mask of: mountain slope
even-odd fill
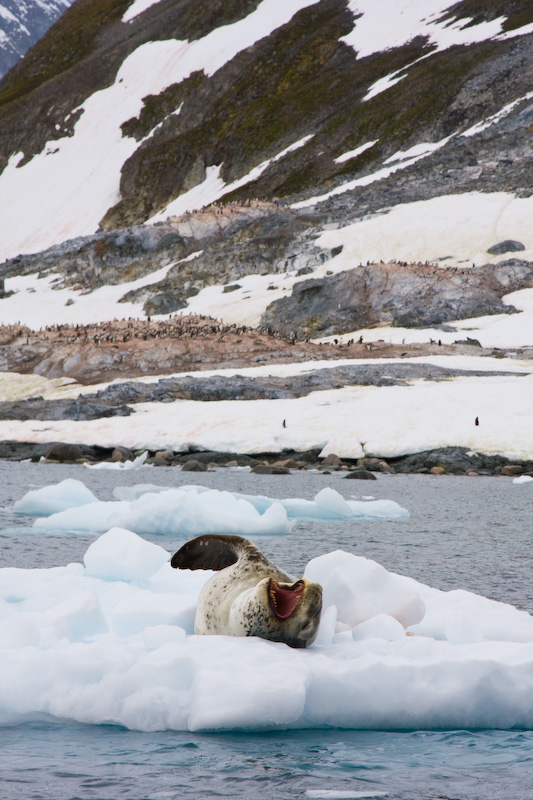
[[[6,74],[13,65],[34,45],[69,6],[73,0],[3,0],[0,4],[0,77]]]
[[[532,84],[533,10],[525,0],[500,0],[487,6],[468,0],[453,5],[447,0],[432,0],[434,13],[428,22],[428,4],[412,1],[417,24],[401,36],[393,36],[394,12],[386,30],[370,5],[358,15],[345,0],[304,0],[198,4],[160,0],[133,17],[135,5],[127,0],[78,0],[24,61],[0,85],[3,122],[0,133],[0,188],[12,237],[3,243],[3,256],[41,249],[71,236],[94,233],[100,223],[107,228],[122,227],[196,208],[217,200],[279,197],[290,202],[345,187],[353,179],[363,187],[396,153],[408,153],[421,142],[431,142],[433,154],[424,165],[423,195],[430,196],[452,190],[466,191],[482,183],[486,188],[529,191],[531,182],[530,148],[516,141],[523,131],[510,130],[502,144],[497,116],[511,101],[529,97]],[[469,128],[493,118],[480,147],[485,174],[465,173],[464,166],[478,166],[478,136],[461,137]],[[503,177],[493,165],[495,148],[508,150],[511,167]],[[417,176],[421,169],[406,157],[389,171],[405,170]],[[443,187],[442,171],[448,155],[459,175],[448,176]],[[21,230],[26,213],[34,218],[30,237]],[[359,205],[359,185],[347,205]],[[522,111],[527,98],[511,113]],[[363,44],[377,37],[375,47]]]

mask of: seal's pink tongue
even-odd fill
[[[269,589],[270,597],[272,601],[274,611],[277,617],[281,619],[286,619],[292,614],[304,592],[304,585],[303,581],[298,581],[291,586],[281,586],[271,578]]]

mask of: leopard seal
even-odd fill
[[[171,557],[171,566],[178,569],[205,569],[218,571],[202,588],[198,600],[194,628],[196,635],[223,634],[233,636],[256,636],[273,641],[282,642],[293,648],[305,648],[313,642],[317,635],[322,605],[322,588],[319,584],[302,578],[297,579],[276,567],[249,541],[239,536],[206,534],[189,541]]]

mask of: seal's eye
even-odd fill
[[[305,591],[305,585],[301,579],[291,586],[287,584],[278,584],[274,579],[270,579],[268,590],[271,608],[278,619],[287,619],[293,613]]]

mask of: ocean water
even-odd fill
[[[0,728],[0,797],[9,800],[73,800],[77,798],[144,800],[175,798],[351,798],[379,796],[402,800],[533,800],[533,731],[364,732],[335,729],[287,732],[194,734],[183,732],[138,733],[111,726],[88,726],[45,720]],[[292,572],[300,572],[310,558],[340,548],[376,560],[388,568],[441,589],[464,588],[533,612],[530,551],[533,510],[533,484],[515,485],[510,478],[383,475],[373,482],[348,481],[339,474],[294,473],[288,476],[251,475],[248,471],[221,469],[207,473],[183,473],[178,469],[144,469],[135,472],[93,471],[78,466],[0,463],[0,566],[39,568],[79,561],[95,536],[34,533],[30,519],[11,514],[10,506],[28,490],[73,477],[80,479],[102,500],[111,499],[113,487],[146,483],[173,486],[195,483],[216,488],[275,497],[312,497],[326,485],[335,488],[347,499],[365,496],[395,500],[411,512],[409,521],[299,522],[287,537],[262,537],[255,542],[275,562]],[[183,543],[155,535],[153,539],[171,552]]]

